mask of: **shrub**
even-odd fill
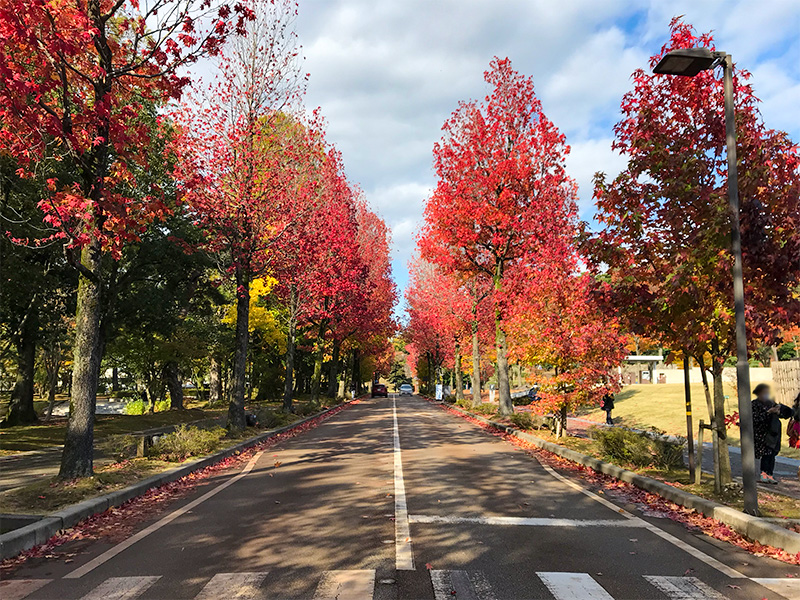
[[[510,421],[517,427],[521,429],[530,429],[534,428],[534,421],[530,412],[521,412],[519,413],[515,413],[510,416]]]
[[[141,415],[145,413],[147,409],[147,407],[144,401],[140,399],[128,402],[125,406],[125,414],[130,415]]]
[[[155,401],[154,412],[161,412],[170,410],[171,405],[170,401],[165,399],[166,400]]]
[[[498,411],[498,406],[494,404],[490,403],[483,403],[470,407],[469,410],[475,413],[483,415],[493,415]]]
[[[653,439],[651,440],[654,451],[654,464],[659,468],[668,469],[683,467],[684,463],[683,452],[683,445],[661,439]]]
[[[294,410],[295,414],[301,417],[305,417],[320,412],[321,408],[320,404],[315,402],[307,402],[309,403],[299,404],[295,405]]]
[[[220,427],[208,430],[181,425],[171,433],[161,436],[151,449],[150,454],[154,456],[158,456],[164,460],[175,462],[180,462],[192,456],[204,455],[213,452],[219,445],[222,438],[226,435],[226,431]]]
[[[139,439],[135,436],[128,434],[110,435],[98,445],[118,462],[122,461],[136,454]]]
[[[272,429],[281,427],[287,425],[293,421],[294,419],[292,415],[281,410],[273,408],[261,407],[256,412],[257,422],[259,427],[267,429]]]
[[[651,439],[641,434],[621,428],[610,428],[606,429],[596,428],[592,433],[594,438],[599,441],[602,451],[611,458],[622,463],[628,463],[638,466],[648,466],[654,461],[650,446]]]
[[[109,395],[113,398],[120,399],[132,399],[138,397],[139,393],[134,390],[117,390],[115,391],[111,391]]]
[[[603,452],[612,459],[624,463],[628,463],[638,466],[653,466],[663,469],[669,469],[683,466],[683,444],[668,441],[660,437],[656,437],[651,434],[637,432],[621,428],[591,428],[590,436],[599,441]]]

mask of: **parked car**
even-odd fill
[[[388,390],[386,385],[378,383],[372,384],[372,389],[371,396],[373,397],[380,396],[388,398]]]
[[[411,396],[414,394],[414,390],[412,385],[408,384],[402,384],[399,388],[399,392],[400,396],[406,395]]]

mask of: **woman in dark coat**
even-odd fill
[[[794,412],[790,407],[775,403],[771,398],[771,391],[769,386],[765,384],[760,384],[753,390],[756,398],[752,403],[755,449],[755,456],[760,459],[761,472],[760,483],[778,484],[778,480],[774,476],[775,459],[780,449],[782,429],[780,418],[789,419]]]

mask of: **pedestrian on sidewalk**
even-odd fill
[[[781,418],[789,418],[794,414],[790,407],[776,403],[771,397],[771,388],[766,384],[760,384],[752,391],[756,397],[752,402],[755,449],[755,456],[760,459],[761,476],[759,482],[777,485],[778,481],[774,476],[775,459],[780,449],[782,426],[780,422]]]
[[[613,425],[613,419],[611,413],[614,408],[614,394],[608,391],[601,400],[601,409],[606,412],[606,425]]]
[[[789,420],[787,426],[787,434],[790,447],[795,448],[800,448],[800,394],[799,392],[793,403],[793,415]]]

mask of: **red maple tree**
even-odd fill
[[[513,70],[508,59],[494,58],[484,78],[493,89],[482,102],[463,102],[444,125],[445,138],[434,146],[434,164],[439,181],[425,208],[425,226],[419,242],[423,257],[467,278],[482,276],[491,279],[495,326],[496,367],[501,415],[512,414],[507,354],[506,321],[514,297],[519,291],[513,283],[520,278],[513,272],[535,267],[547,252],[558,251],[551,243],[552,234],[563,229],[574,204],[575,185],[565,172],[564,163],[568,149],[564,137],[544,114],[540,102],[535,95],[532,79]]]
[[[654,75],[639,69],[633,74],[634,88],[622,98],[622,118],[616,126],[613,148],[628,158],[627,168],[611,182],[602,173],[596,177],[597,218],[602,228],[588,241],[595,267],[608,280],[608,301],[621,314],[629,330],[661,340],[663,344],[692,353],[701,366],[713,430],[722,484],[731,481],[730,467],[725,439],[724,398],[721,375],[725,360],[734,353],[735,344],[727,183],[726,144],[722,77],[710,70],[691,78]],[[800,157],[796,146],[785,133],[765,127],[746,70],[735,69],[734,81],[746,312],[750,343],[775,341],[781,328],[800,320],[800,301],[795,294],[800,282]],[[691,25],[674,18],[669,42],[650,61],[651,69],[669,50],[692,47],[715,48],[711,34],[697,35]],[[714,375],[713,396],[706,381],[706,368]]]
[[[245,5],[205,2],[200,9],[185,0],[153,0],[143,11],[136,0],[99,0],[82,4],[48,0],[0,0],[0,148],[18,164],[20,176],[46,180],[48,193],[39,203],[46,223],[56,231],[52,238],[63,241],[68,260],[80,273],[74,351],[71,408],[60,472],[62,479],[93,474],[93,422],[102,348],[100,320],[107,292],[104,287],[108,258],[118,258],[126,242],[135,241],[147,225],[166,211],[158,188],[133,191],[141,185],[139,174],[148,167],[146,152],[152,138],[162,133],[139,115],[147,108],[178,97],[189,80],[178,71],[205,54],[215,54],[234,27],[241,31],[253,14]],[[54,165],[65,162],[71,165],[74,178],[57,177]]]

